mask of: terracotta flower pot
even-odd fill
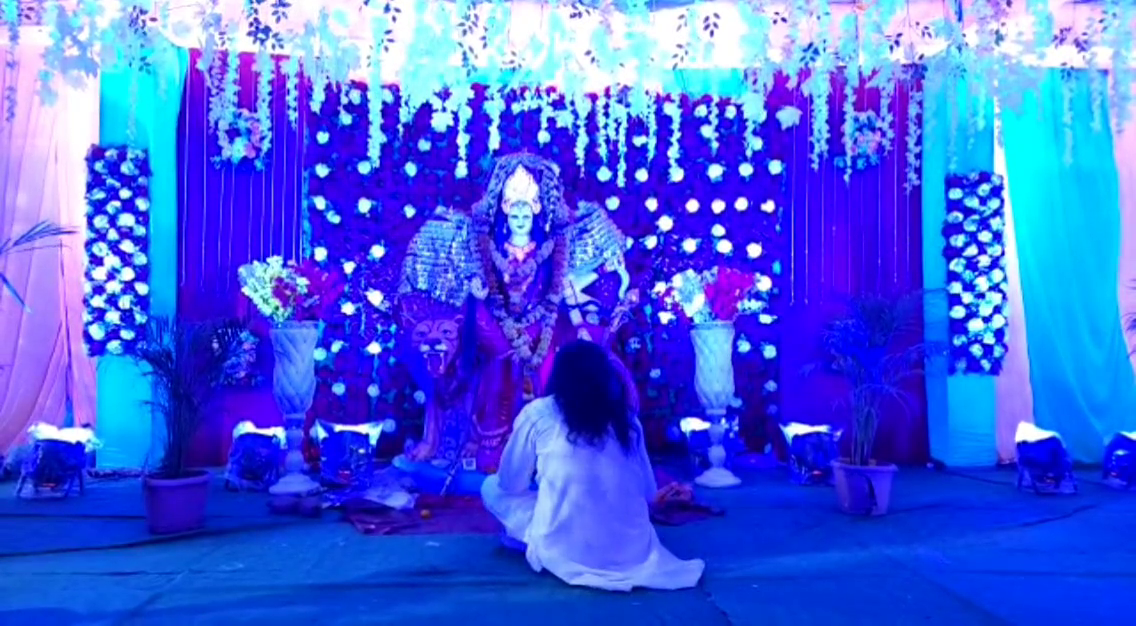
[[[898,468],[893,464],[860,466],[850,464],[843,460],[834,460],[832,464],[833,470],[833,480],[841,510],[846,513],[856,515],[880,516],[887,513],[890,502],[893,480]]]
[[[209,474],[204,471],[193,471],[184,477],[171,479],[145,475],[143,482],[146,515],[150,533],[158,535],[174,534],[198,530],[204,527],[209,488]]]

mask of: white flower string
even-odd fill
[[[259,152],[264,155],[270,148],[272,142],[273,98],[273,86],[276,74],[276,64],[272,56],[267,49],[263,47],[257,51],[256,62],[256,67],[258,74],[258,81],[256,95],[256,112],[258,140],[260,145]]]
[[[10,75],[18,68],[19,63],[16,53],[20,43],[20,27],[19,0],[4,0],[3,13],[8,31],[8,46],[6,52],[5,66]],[[5,120],[10,123],[15,119],[18,94],[16,86],[14,82],[5,86],[4,98],[5,102]]]
[[[383,104],[382,67],[381,58],[387,25],[386,15],[378,14],[371,21],[372,43],[368,60],[368,70],[367,93],[369,122],[367,151],[368,159],[374,168],[378,168],[381,164],[382,149],[386,139],[383,129]]]
[[[576,126],[574,151],[578,168],[583,176],[586,160],[586,154],[588,143],[588,133],[587,124],[591,108],[591,103],[588,97],[582,93],[578,93],[573,100],[573,107],[575,112]]]
[[[282,70],[285,77],[286,99],[286,109],[289,122],[292,128],[297,128],[299,120],[299,58],[293,55],[287,58],[282,66]]]
[[[775,70],[788,75],[790,90],[806,75],[805,94],[811,104],[813,165],[828,151],[830,113],[822,103],[834,96],[825,81],[837,72],[857,73],[870,88],[888,88],[905,63],[938,68],[956,79],[964,76],[979,103],[993,99],[1005,108],[1039,82],[1030,60],[1052,55],[1055,47],[1074,56],[1064,66],[1088,68],[1089,108],[1074,108],[1095,131],[1122,130],[1131,116],[1134,42],[1131,31],[1136,5],[1128,0],[1102,0],[1091,19],[1065,23],[1063,10],[1047,0],[1023,0],[1031,29],[1006,29],[1009,11],[1003,2],[980,0],[968,9],[968,32],[950,18],[893,19],[905,9],[902,0],[884,0],[834,8],[826,0],[788,0],[779,6],[765,0],[652,9],[646,0],[629,0],[621,5],[621,19],[613,21],[610,1],[597,8],[561,2],[544,5],[539,37],[518,38],[509,30],[518,13],[502,0],[482,5],[465,0],[453,6],[419,0],[366,2],[356,11],[326,7],[302,15],[284,0],[249,0],[245,14],[228,15],[210,4],[188,35],[202,50],[198,68],[208,74],[209,129],[221,133],[233,131],[238,108],[232,89],[240,49],[256,55],[257,89],[285,90],[289,122],[298,126],[299,68],[311,87],[310,106],[320,113],[331,85],[337,88],[362,73],[372,82],[376,74],[372,61],[397,46],[383,83],[403,85],[398,108],[403,128],[440,87],[466,81],[466,69],[452,63],[460,53],[496,87],[509,71],[531,76],[530,84],[558,84],[558,95],[538,90],[525,97],[522,106],[542,112],[538,143],[545,145],[560,106],[581,111],[576,96],[597,90],[597,76],[616,77],[595,104],[595,124],[587,127],[601,160],[617,171],[618,165],[608,160],[632,118],[644,121],[648,135],[657,132],[656,112],[642,94],[676,69],[716,64],[723,50],[739,49],[741,65],[763,78],[748,82],[763,101]],[[170,10],[139,0],[108,4],[95,0],[42,3],[48,41],[43,50],[44,68],[36,77],[40,99],[51,104],[58,86],[140,61],[158,65],[174,48],[163,37],[182,38]],[[954,152],[969,148],[989,123],[987,106],[963,109],[967,118],[948,135]],[[266,38],[255,20],[271,21],[269,51],[287,51],[289,61],[281,60],[284,83],[278,86],[263,52],[248,43]],[[20,43],[20,1],[0,0],[11,44]],[[347,37],[355,19],[373,32],[367,47]],[[703,122],[712,149],[717,141],[719,108]],[[9,118],[16,106],[13,85],[6,85],[4,100]],[[747,135],[764,115],[753,115],[755,106],[745,106]],[[922,59],[932,41],[946,44],[946,53]],[[270,120],[256,107],[257,124],[268,137]],[[10,67],[16,62],[10,45],[5,63]],[[769,58],[770,45],[776,45],[775,62]]]
[[[1061,109],[1063,128],[1063,161],[1066,166],[1072,165],[1074,158],[1074,119],[1073,106],[1076,87],[1075,78],[1071,72],[1062,72],[1061,83]]]
[[[679,182],[674,179],[674,173],[680,170],[678,163],[681,153],[681,132],[682,113],[677,103],[670,101],[666,101],[663,106],[664,113],[670,118],[670,140],[667,152],[669,170],[671,173],[671,182]]]
[[[923,131],[920,122],[926,114],[922,110],[924,99],[924,90],[909,88],[908,93],[907,121],[905,167],[905,190],[909,193],[920,185],[920,166],[923,138]]]

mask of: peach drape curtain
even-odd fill
[[[1136,315],[1136,120],[1129,119],[1127,123],[1114,137],[1114,153],[1118,171],[1122,233],[1118,289],[1121,323],[1125,323],[1127,316]],[[1127,332],[1125,336],[1134,370],[1136,369],[1136,334]]]
[[[28,312],[9,294],[0,294],[0,428],[0,454],[23,442],[27,426],[39,421],[60,425],[66,420],[69,405],[75,425],[94,424],[96,407],[95,364],[84,352],[82,331],[85,209],[86,150],[98,139],[98,80],[91,80],[83,87],[58,86],[58,101],[48,108],[37,97],[39,72],[42,68],[43,46],[30,43],[18,46],[18,67],[0,69],[0,94],[15,86],[17,101],[14,120],[5,122],[7,102],[0,102],[0,239],[16,235],[43,219],[76,228],[80,233],[46,242],[24,252],[13,253],[0,260],[0,267],[27,302]],[[8,51],[0,45],[0,55]]]

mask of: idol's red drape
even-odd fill
[[[794,131],[794,153],[788,168],[792,204],[785,220],[785,270],[789,277],[783,310],[782,386],[783,420],[848,425],[848,409],[837,405],[848,389],[839,381],[820,375],[803,377],[800,370],[816,357],[817,338],[827,321],[841,314],[849,297],[861,294],[903,294],[922,289],[921,198],[918,187],[907,192],[906,138],[908,126],[908,86],[900,86],[893,91],[889,107],[894,120],[895,138],[880,164],[852,174],[849,183],[831,155],[823,159],[818,170],[812,169],[810,157],[811,120],[809,100],[798,92],[796,107],[805,112]],[[878,438],[877,453],[885,461],[924,462],[928,455],[925,390],[921,375],[910,383],[911,400],[907,412],[897,408],[884,416]],[[840,154],[844,99],[844,77],[833,77],[829,113],[831,127],[830,154]],[[881,110],[879,89],[859,89],[856,96],[855,110]]]
[[[277,255],[290,259],[300,258],[303,227],[303,143],[305,134],[303,108],[307,106],[306,92],[301,85],[298,122],[294,128],[287,119],[286,80],[279,67],[273,83],[272,114],[272,140],[262,171],[249,162],[216,164],[220,150],[215,133],[208,128],[209,98],[205,74],[195,68],[202,54],[191,50],[189,71],[185,86],[179,126],[179,268],[178,317],[185,320],[200,320],[249,314],[237,278],[237,269],[247,262]],[[262,387],[230,389],[224,395],[222,407],[203,424],[194,446],[193,462],[215,465],[223,462],[234,424],[248,418],[260,426],[273,426],[281,420],[268,388]],[[256,111],[255,55],[245,55],[240,56],[239,107]],[[260,338],[259,360],[265,373],[271,362],[271,351],[264,326],[253,325]]]

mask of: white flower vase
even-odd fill
[[[733,322],[712,322],[694,325],[690,331],[695,355],[695,376],[694,385],[695,391],[709,421],[715,422],[724,418],[734,399],[735,393],[735,384],[732,360],[735,332]]]
[[[274,352],[273,393],[276,402],[284,417],[287,443],[287,452],[284,465],[285,473],[268,491],[274,495],[289,495],[302,496],[318,491],[320,486],[304,473],[305,465],[302,449],[303,429],[307,413],[313,402],[316,386],[314,354],[319,335],[317,322],[289,322],[271,329],[270,336]]]
[[[733,322],[713,322],[694,325],[690,331],[695,354],[695,392],[711,425],[708,433],[711,445],[707,452],[708,469],[695,479],[695,483],[705,487],[720,488],[738,486],[742,481],[726,467],[727,453],[723,443],[726,432],[726,414],[735,397],[735,384],[732,360],[735,335],[735,328]]]

